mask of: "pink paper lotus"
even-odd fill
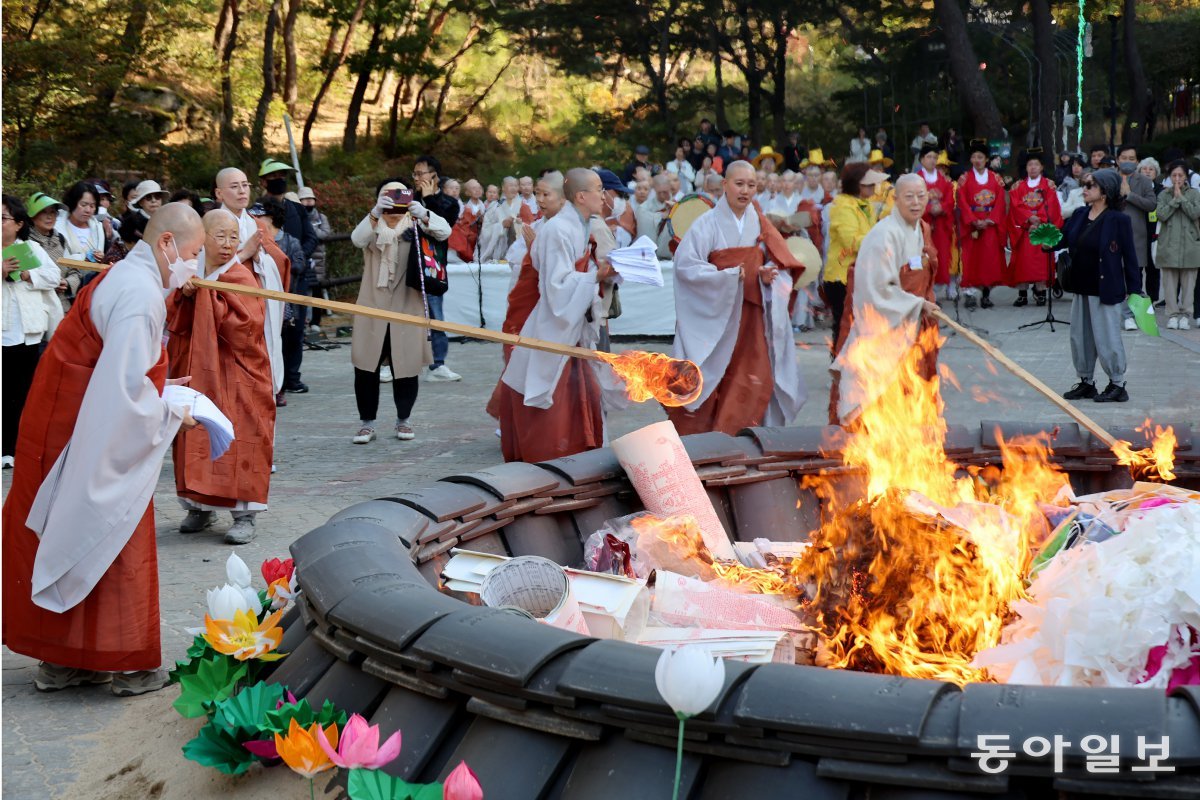
[[[360,714],[353,714],[343,728],[336,751],[329,743],[319,728],[316,734],[318,744],[335,765],[344,769],[377,769],[391,762],[399,755],[401,748],[401,732],[397,731],[380,746],[379,741],[380,733],[378,725],[372,727]]]
[[[483,790],[474,772],[462,761],[449,775],[443,785],[443,800],[483,800]]]

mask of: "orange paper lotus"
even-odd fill
[[[699,368],[691,361],[675,359],[664,354],[633,350],[626,350],[619,354],[599,353],[601,359],[610,365],[616,374],[625,381],[627,394],[635,403],[653,399],[665,406],[676,407],[687,405],[699,397],[703,388],[703,379]]]
[[[261,623],[250,612],[238,610],[232,620],[214,620],[206,613],[204,638],[213,649],[241,661],[253,659],[268,661],[281,659],[285,654],[273,652],[279,645],[284,632],[277,624],[283,612],[278,610],[264,619]]]
[[[311,779],[322,772],[332,769],[335,765],[319,744],[317,738],[318,723],[313,723],[309,729],[302,728],[292,717],[287,735],[275,734],[275,742],[277,753],[292,770],[301,776]],[[331,747],[336,748],[339,739],[338,726],[334,723],[321,730]]]
[[[1134,450],[1130,442],[1118,440],[1112,449],[1120,464],[1129,466],[1135,478],[1169,481],[1175,478],[1173,471],[1176,444],[1177,440],[1173,427],[1154,425],[1151,431],[1152,421],[1148,418],[1136,430],[1146,435],[1150,442],[1150,447]]]

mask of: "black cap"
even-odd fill
[[[930,143],[924,143],[921,147],[919,153],[919,158],[923,158],[927,153],[939,153],[940,151],[938,146]]]
[[[638,145],[635,150],[635,153],[639,155],[649,155],[650,151],[649,147],[643,144],[644,145]]]

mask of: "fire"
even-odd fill
[[[1150,447],[1134,450],[1130,442],[1118,440],[1112,449],[1120,464],[1129,466],[1135,478],[1143,478],[1154,480],[1171,481],[1176,477],[1173,471],[1174,456],[1177,440],[1173,427],[1154,425],[1151,432],[1152,421],[1148,418],[1136,430],[1146,436],[1150,441]]]
[[[600,358],[611,366],[615,373],[626,382],[626,392],[635,403],[653,399],[665,406],[677,407],[689,404],[700,396],[703,386],[703,379],[699,368],[691,361],[675,359],[664,354],[633,350],[626,350],[619,354],[600,353]]]

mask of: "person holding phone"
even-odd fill
[[[363,274],[356,303],[360,305],[422,317],[426,312],[421,290],[408,287],[406,277],[414,241],[414,220],[421,233],[436,242],[445,242],[451,233],[451,226],[445,219],[427,209],[398,178],[389,178],[378,187],[375,205],[351,233],[351,242],[363,252]],[[415,439],[415,431],[409,420],[418,394],[419,376],[433,361],[433,352],[426,329],[356,315],[353,325],[351,358],[354,370],[354,388],[360,421],[358,431],[351,440],[356,444],[367,444],[375,439],[380,387],[380,368],[389,359],[394,378],[391,383],[396,412],[395,437],[403,441]]]
[[[414,193],[419,199],[422,206],[446,222],[452,230],[458,219],[460,211],[458,200],[447,195],[442,191],[441,164],[435,156],[424,154],[415,161],[413,171]],[[449,369],[445,363],[448,351],[448,338],[443,331],[432,331],[433,362],[423,376],[427,382],[452,382],[461,380],[461,375]],[[442,237],[430,236],[435,256],[441,266],[446,267],[448,254],[448,234]],[[430,318],[444,320],[443,297],[430,295],[427,298]]]

